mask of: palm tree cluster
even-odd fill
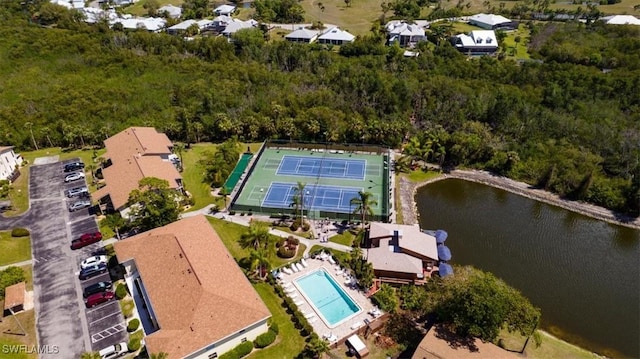
[[[249,258],[250,262],[250,270],[255,270],[257,275],[261,278],[264,278],[265,274],[270,268],[270,260],[272,253],[271,249],[274,244],[267,225],[263,222],[252,221],[247,231],[241,237],[239,243],[242,248],[250,248],[250,254]]]

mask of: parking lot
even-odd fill
[[[78,358],[81,353],[90,350],[98,350],[110,345],[126,340],[127,333],[124,327],[124,321],[117,300],[86,310],[81,289],[95,282],[109,280],[109,274],[105,273],[84,281],[79,281],[80,262],[102,248],[103,243],[96,243],[77,250],[70,250],[71,240],[89,232],[94,232],[98,230],[96,221],[87,208],[70,213],[67,206],[80,198],[68,199],[64,192],[70,188],[86,185],[85,180],[81,179],[70,183],[64,183],[63,165],[71,161],[65,161],[34,166],[30,167],[30,210],[25,215],[32,234],[32,245],[34,268],[34,299],[38,321],[39,345],[57,345],[61,351],[55,358]]]

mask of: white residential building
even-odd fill
[[[131,30],[140,29],[146,30],[152,32],[158,32],[164,28],[166,24],[166,20],[164,18],[144,17],[132,17],[129,15],[125,15],[121,18],[119,18],[109,21],[112,26],[117,23],[122,24],[123,28]]]
[[[232,5],[221,5],[214,9],[214,14],[218,16],[224,15],[228,16],[232,15],[235,11],[236,7]]]
[[[342,45],[345,43],[353,42],[355,40],[355,36],[348,32],[340,29],[338,27],[334,27],[327,30],[321,34],[318,38],[318,42],[321,44]]]
[[[474,25],[488,30],[495,30],[499,29],[512,30],[517,27],[517,24],[511,21],[511,20],[500,15],[488,14],[481,13],[471,16],[468,21],[470,25]]]
[[[182,8],[180,7],[169,4],[161,7],[158,10],[159,13],[165,12],[169,15],[168,16],[174,19],[180,18],[182,14]]]
[[[79,9],[84,8],[85,4],[84,0],[51,0],[51,2],[58,5],[63,6],[69,9]]]
[[[293,42],[312,43],[316,41],[320,32],[320,31],[309,29],[301,27],[286,35],[285,37],[286,41]]]
[[[498,48],[498,42],[494,31],[490,30],[476,30],[471,32],[468,34],[462,34],[456,35],[453,39],[454,45],[459,51],[473,55],[479,55],[492,54],[496,52]]]
[[[212,28],[214,21],[209,19],[197,20],[190,19],[182,22],[178,24],[172,26],[167,29],[168,34],[176,35],[184,32],[190,27],[195,24],[198,26],[199,31],[203,31]]]
[[[18,167],[23,163],[23,159],[20,155],[15,153],[12,146],[4,146],[0,148],[0,180],[5,180],[14,181],[19,175]]]
[[[232,19],[232,22],[229,23],[222,32],[222,35],[229,38],[236,32],[243,29],[254,28],[258,26],[258,22],[252,19],[244,21],[237,19]]]
[[[390,44],[397,42],[401,46],[405,47],[407,46],[411,47],[421,41],[426,41],[426,35],[423,27],[415,24],[411,24],[404,21],[391,21],[385,27],[388,34],[388,40]]]
[[[607,24],[614,25],[640,25],[640,20],[637,18],[631,15],[611,15],[613,16],[607,16],[599,19]]]

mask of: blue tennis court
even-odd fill
[[[296,156],[284,155],[278,168],[276,174],[281,175],[303,176],[307,177],[312,176],[317,177],[361,180],[365,179],[366,160],[357,159],[318,158],[303,156]]]
[[[305,188],[305,192],[303,196],[304,206],[305,210],[320,210],[349,213],[354,210],[354,205],[350,205],[351,199],[359,197],[358,193],[362,188],[353,187],[333,186],[308,184]],[[297,184],[293,183],[275,182],[270,185],[262,202],[262,206],[276,208],[289,208],[296,193]]]

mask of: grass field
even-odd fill
[[[441,176],[442,174],[438,172],[430,171],[424,171],[420,169],[417,170],[408,172],[400,175],[406,178],[413,182],[419,183],[428,180]]]
[[[536,347],[534,340],[532,338],[528,344],[524,356],[527,358],[536,359],[559,358],[590,359],[601,358],[593,353],[561,340],[542,331],[538,331],[542,339],[541,347]],[[513,333],[503,330],[499,336],[503,341],[505,348],[512,350],[521,350],[527,338],[521,336],[517,333]]]
[[[348,246],[352,246],[353,242],[356,236],[349,231],[344,231],[343,233],[333,236],[329,238],[329,241]]]
[[[138,0],[134,4],[124,7],[123,10],[126,14],[127,13],[138,16],[148,16],[148,11],[144,7],[145,3],[146,5],[147,0]],[[160,7],[170,4],[176,6],[181,6],[184,0],[156,0]]]
[[[217,145],[208,143],[206,144],[198,144],[192,145],[190,149],[184,150],[182,157],[184,170],[181,174],[183,178],[183,182],[186,190],[192,195],[195,200],[195,204],[188,210],[191,211],[200,209],[210,204],[215,203],[219,200],[211,194],[211,189],[209,184],[203,182],[204,170],[198,163],[205,151],[215,152]],[[224,198],[221,202],[223,207]]]
[[[4,318],[0,323],[0,349],[9,348],[6,346],[15,345],[26,345],[28,350],[37,344],[37,340],[35,328],[35,312],[32,308],[32,310],[22,312],[17,314],[16,316],[18,320],[27,333],[27,335],[24,335],[22,330],[14,318],[10,316]],[[2,351],[0,357],[3,359],[33,359],[37,358],[37,353],[25,353],[24,351],[20,353],[12,353],[10,354]]]
[[[0,233],[0,248],[3,248],[0,252],[0,266],[7,265],[31,259],[30,236],[13,238],[10,231],[4,231]]]
[[[276,342],[265,349],[255,351],[247,358],[256,359],[260,358],[271,359],[290,358],[301,352],[304,348],[305,343],[304,339],[296,329],[282,305],[282,299],[276,295],[272,288],[266,283],[256,283],[254,287],[268,308],[272,315],[273,322],[277,323],[279,331],[278,337]]]
[[[381,8],[382,0],[358,0],[352,1],[351,6],[347,7],[344,0],[302,0],[301,4],[305,11],[305,22],[312,22],[320,21],[325,24],[330,24],[337,25],[342,29],[347,31],[355,35],[363,35],[369,32],[372,26],[372,22],[378,19],[382,13]],[[321,2],[325,8],[323,12],[318,5]]]

